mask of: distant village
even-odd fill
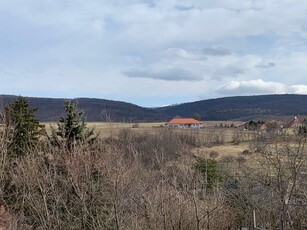
[[[235,128],[243,130],[251,131],[266,132],[280,132],[284,130],[291,130],[299,132],[307,133],[307,117],[298,115],[292,119],[287,121],[273,120],[269,120],[265,121],[261,120],[256,121],[252,120],[238,124],[223,124],[225,123],[216,124],[217,127],[226,128]],[[183,118],[176,116],[164,125],[171,128],[181,128],[185,129],[190,128],[205,128],[204,124],[207,122],[200,121],[194,118]]]

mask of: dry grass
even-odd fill
[[[118,135],[119,132],[123,129],[128,129],[133,131],[139,134],[149,133],[153,134],[163,129],[166,129],[165,122],[147,123],[129,123],[107,122],[90,122],[86,124],[88,128],[94,128],[94,131],[99,134],[102,138],[106,138]],[[233,121],[204,121],[204,128],[200,129],[184,129],[178,128],[172,129],[177,133],[181,133],[187,135],[195,136],[202,142],[207,142],[214,134],[223,138],[223,143],[231,143],[233,140],[233,136],[236,129],[232,128],[222,128],[216,127],[221,124],[226,125],[230,125],[232,124],[237,125],[243,122]],[[214,147],[215,148],[221,148],[216,151],[221,152],[226,155],[229,154],[233,154],[242,151],[249,146],[239,145],[240,146],[230,144],[229,145]],[[41,123],[45,125],[47,133],[51,133],[51,126],[56,128],[57,124],[58,123],[53,122],[49,123]],[[248,132],[245,132],[245,141],[252,140]],[[133,127],[137,124],[137,128]]]
[[[205,155],[206,154],[211,152],[214,151],[220,154],[219,155],[218,159],[224,156],[237,156],[242,155],[242,152],[247,149],[249,149],[249,142],[244,142],[237,145],[235,145],[231,143],[228,143],[224,145],[215,146],[211,147],[202,147],[199,152],[201,153],[200,157],[204,157]]]
[[[136,124],[134,123],[129,123],[109,122],[88,122],[87,125],[88,128],[94,128],[95,132],[100,134],[103,137],[107,137],[118,134],[120,130],[128,128],[128,129],[132,129],[138,132],[151,132],[158,128],[162,125],[162,126],[166,123],[138,123],[138,128],[134,128],[132,127]],[[45,122],[47,123],[42,123],[46,128],[47,133],[51,133],[51,126],[56,128],[57,124],[56,122]]]

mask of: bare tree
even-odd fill
[[[108,110],[106,109],[101,112],[102,120],[107,123],[107,128],[110,134],[110,138],[113,139],[115,133],[113,132],[115,131],[114,128],[114,120],[115,120],[112,114],[111,110]]]
[[[237,145],[241,143],[239,142],[242,142],[244,137],[244,134],[242,129],[237,128],[233,129],[233,131],[232,142]]]
[[[256,160],[259,162],[257,172],[258,183],[259,183],[270,193],[266,194],[270,201],[270,208],[275,208],[275,217],[278,222],[278,229],[294,229],[301,224],[301,221],[294,217],[297,215],[297,207],[302,206],[307,204],[307,201],[301,191],[307,188],[304,183],[306,167],[307,154],[306,137],[298,136],[276,135],[268,135],[267,137],[261,139],[262,143],[257,148],[260,155]]]

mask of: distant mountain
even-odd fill
[[[213,99],[199,101],[170,106],[151,109],[142,107],[129,103],[117,101],[89,98],[79,98],[70,100],[78,103],[78,107],[85,112],[86,121],[104,121],[106,116],[110,116],[113,121],[128,122],[145,122],[166,121],[177,115],[184,117],[191,117],[198,112],[203,120],[235,120],[264,119],[268,117],[281,117],[299,115],[307,115],[307,95],[302,95],[287,94],[283,95],[242,96]],[[57,121],[61,116],[65,114],[64,107],[64,103],[67,99],[36,98],[32,97],[27,98],[32,107],[38,108],[37,117],[42,121]],[[4,95],[0,95],[0,103],[5,105],[17,98],[17,96]]]
[[[270,117],[278,117],[298,115],[307,115],[307,95],[282,94],[284,95],[272,95],[250,96],[239,96],[205,100],[181,104],[179,105],[157,108],[154,110],[170,118],[179,115],[183,117],[190,117],[197,112],[203,120],[245,120]]]
[[[77,102],[80,110],[84,111],[86,120],[89,121],[105,121],[106,117],[110,118],[114,121],[119,122],[152,122],[156,121],[167,120],[167,118],[162,114],[158,112],[148,108],[144,108],[133,104],[124,102],[100,99],[88,98],[64,99],[39,98],[31,97],[26,97],[28,100],[31,107],[38,108],[37,117],[42,121],[58,121],[61,116],[65,114],[64,105],[65,101],[69,100],[73,102]],[[0,95],[0,102],[5,105],[15,100],[18,96],[4,95]]]

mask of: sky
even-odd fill
[[[124,101],[147,107],[154,107],[206,99],[231,96],[269,94],[307,94],[307,0],[119,0],[8,0],[0,2],[0,94],[10,94],[26,96],[63,98],[90,97]]]

